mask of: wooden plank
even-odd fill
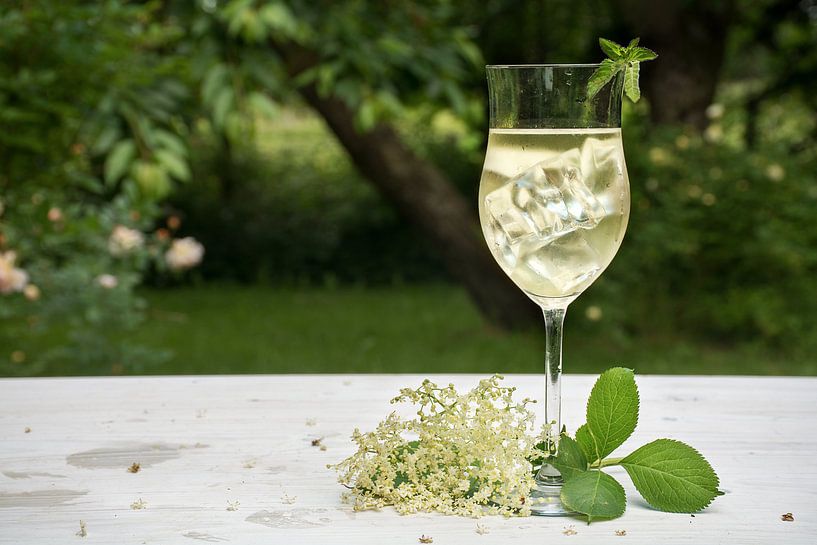
[[[353,452],[348,437],[354,427],[370,430],[392,407],[387,403],[400,387],[419,383],[423,377],[406,375],[288,376],[14,379],[0,380],[0,543],[30,544],[97,543],[101,544],[238,543],[349,544],[416,543],[421,534],[432,536],[435,544],[551,542],[586,543],[747,543],[817,543],[817,467],[812,461],[817,448],[817,378],[639,377],[642,417],[635,435],[623,449],[665,436],[691,442],[712,461],[728,493],[695,517],[651,511],[637,496],[623,471],[612,470],[625,484],[629,499],[628,512],[620,519],[588,525],[572,519],[486,517],[480,520],[490,533],[476,534],[476,520],[430,514],[401,517],[391,510],[355,513],[339,501],[342,490],[324,464],[337,461]],[[566,376],[564,384],[564,419],[571,430],[581,423],[593,376]],[[520,395],[541,399],[542,377],[518,374],[505,380],[520,388]],[[474,385],[478,376],[460,375],[430,378],[465,388]],[[87,537],[76,536],[80,519],[86,522]],[[326,451],[311,446],[311,440],[322,436]],[[795,522],[780,521],[781,513],[793,512]],[[577,535],[563,536],[564,527],[574,525]],[[142,465],[137,474],[126,471],[134,461]],[[140,497],[146,508],[130,508]],[[619,528],[628,532],[623,538],[614,535]]]

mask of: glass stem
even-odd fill
[[[543,308],[545,324],[546,341],[545,360],[544,402],[544,422],[549,426],[546,439],[550,455],[554,456],[557,450],[561,426],[560,412],[561,408],[562,341],[563,333],[563,326],[566,308]],[[556,484],[561,483],[561,477],[558,471],[549,464],[543,464],[537,476],[537,481],[550,484]]]

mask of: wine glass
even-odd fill
[[[587,83],[598,64],[573,65],[487,65],[490,111],[490,129],[479,193],[479,214],[483,233],[494,258],[512,281],[543,309],[546,335],[544,417],[548,427],[546,442],[549,455],[556,455],[560,429],[562,330],[566,309],[610,264],[620,245],[628,223],[630,196],[620,130],[623,77],[619,74],[590,100],[587,96]],[[568,515],[560,500],[561,476],[554,467],[545,462],[537,474],[531,505],[533,515]]]

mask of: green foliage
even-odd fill
[[[166,241],[151,237],[141,243],[160,211],[155,202],[169,193],[175,180],[189,179],[181,105],[188,95],[178,76],[184,75],[177,57],[163,53],[175,45],[181,29],[171,21],[159,21],[160,5],[110,2],[99,4],[75,1],[57,3],[34,0],[0,10],[0,152],[0,251],[15,253],[17,265],[28,277],[24,293],[1,294],[0,372],[4,374],[32,374],[57,359],[69,358],[83,365],[88,372],[124,372],[164,359],[165,355],[114,337],[141,324],[144,303],[132,293],[144,274],[167,248]],[[134,246],[122,251],[111,248],[114,230],[128,227]],[[42,335],[58,336],[61,340],[48,350],[36,350]],[[27,356],[34,351],[39,355],[34,361]]]
[[[576,439],[587,459],[592,463],[604,458],[621,445],[633,432],[637,424],[639,399],[633,371],[625,368],[613,368],[604,372],[595,383],[587,404],[586,424],[576,430]]]
[[[594,97],[602,87],[611,81],[616,74],[623,71],[625,75],[624,86],[624,93],[634,102],[638,102],[641,95],[639,85],[640,62],[652,60],[658,56],[655,52],[643,47],[638,46],[639,38],[633,39],[628,46],[622,46],[610,40],[600,38],[599,43],[601,48],[609,58],[602,61],[599,67],[590,78],[587,90],[588,98]]]
[[[721,493],[717,488],[719,480],[711,466],[699,452],[684,443],[668,439],[658,439],[641,447],[621,460],[620,464],[630,476],[637,489],[650,505],[660,510],[674,512],[685,512],[702,509],[711,503],[714,498]]]
[[[583,450],[575,440],[565,433],[562,433],[560,438],[558,452],[556,458],[549,463],[556,468],[564,479],[568,480],[580,473],[587,472],[589,465],[588,460]]]
[[[612,367],[597,379],[588,402],[587,423],[578,429],[576,442],[563,432],[559,447],[560,451],[551,463],[561,472],[565,481],[561,493],[561,500],[566,507],[586,516],[589,524],[593,519],[618,517],[624,512],[626,505],[624,490],[614,478],[602,472],[601,468],[616,465],[623,466],[632,479],[637,489],[650,505],[660,510],[672,512],[695,512],[705,508],[720,492],[718,478],[711,466],[698,451],[680,441],[659,439],[641,447],[624,458],[610,459],[605,458],[632,434],[638,419],[639,397],[632,370]]]
[[[489,62],[592,61],[595,36],[625,33],[610,3],[552,2],[547,30],[540,23],[538,2],[332,2],[242,0],[231,2],[101,2],[32,0],[0,9],[0,198],[3,204],[0,251],[16,251],[18,264],[41,288],[52,274],[67,287],[44,290],[36,303],[18,294],[2,296],[4,354],[33,341],[30,332],[66,337],[109,323],[128,331],[141,309],[131,290],[151,267],[147,261],[109,263],[105,242],[114,224],[152,232],[167,200],[186,218],[185,231],[207,238],[209,262],[206,277],[246,280],[373,283],[447,278],[433,252],[373,190],[364,184],[325,130],[295,138],[287,118],[298,105],[297,88],[312,83],[323,96],[335,95],[352,108],[363,131],[384,120],[393,121],[411,147],[440,166],[469,198],[474,198],[484,139],[483,53]],[[730,32],[724,72],[710,126],[702,136],[679,127],[651,127],[645,120],[646,104],[630,110],[624,126],[633,208],[625,245],[604,276],[571,307],[578,318],[590,306],[604,311],[598,322],[579,318],[572,331],[587,338],[606,331],[635,354],[634,339],[661,346],[680,337],[687,339],[661,365],[680,360],[685,346],[706,341],[727,348],[753,342],[782,359],[795,353],[801,362],[817,345],[813,325],[817,310],[817,233],[807,228],[817,193],[815,162],[815,32],[801,8],[767,1],[736,3],[740,16]],[[94,299],[77,287],[104,270],[115,268],[123,298]],[[625,70],[625,92],[637,99],[637,66],[650,52],[635,50]],[[45,218],[51,207],[63,214],[59,252],[40,244],[56,224]],[[45,300],[58,292],[75,293],[73,312],[51,310]],[[110,305],[93,327],[47,316],[96,316],[86,308]],[[305,68],[293,77],[281,61],[281,54],[294,48]],[[621,58],[627,48],[605,40],[599,44],[607,55]],[[88,353],[105,354],[88,339],[75,343]],[[119,361],[125,356],[99,356],[98,360]],[[28,210],[32,198],[40,208]]]
[[[590,470],[576,474],[565,481],[561,493],[561,499],[565,507],[573,511],[586,515],[588,523],[595,519],[606,519],[619,517],[623,514],[626,506],[626,496],[623,488],[613,477],[599,470]]]
[[[628,330],[638,334],[664,335],[681,333],[718,342],[755,339],[789,350],[806,350],[814,342],[812,322],[817,310],[813,278],[817,271],[817,230],[807,229],[817,198],[817,173],[813,168],[814,152],[790,153],[787,130],[778,130],[778,140],[757,151],[745,148],[728,135],[742,124],[725,118],[714,120],[704,137],[674,128],[647,131],[636,117],[626,121],[624,133],[628,169],[632,185],[632,213],[625,243],[598,289],[599,301]]]

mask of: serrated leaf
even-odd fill
[[[658,439],[641,447],[623,459],[620,464],[630,476],[637,490],[651,506],[663,511],[674,512],[696,512],[706,507],[720,493],[718,489],[719,480],[714,470],[707,460],[696,450],[687,444],[672,439]]]
[[[659,56],[653,51],[647,48],[641,47],[636,47],[628,53],[627,60],[639,62],[653,60]]]
[[[640,37],[635,37],[637,38],[632,39],[628,45],[627,47],[628,51],[637,46],[640,41]]]
[[[625,93],[634,103],[639,101],[641,95],[639,85],[639,76],[640,66],[638,62],[633,62],[625,69],[624,89]]]
[[[136,155],[136,146],[133,140],[129,139],[125,139],[116,144],[106,158],[104,168],[104,178],[107,185],[111,185],[118,181],[128,170]]]
[[[587,96],[588,100],[593,98],[623,67],[622,63],[608,59],[604,59],[600,64],[596,71],[592,74],[588,82],[587,89]]]
[[[612,476],[597,470],[579,473],[567,480],[562,487],[561,498],[562,504],[569,509],[586,515],[589,524],[593,519],[606,518],[615,518],[620,516],[624,513],[626,506],[626,496],[623,488]]]
[[[600,375],[593,388],[587,406],[587,424],[577,429],[576,438],[591,463],[604,458],[624,442],[632,433],[637,425],[639,404],[639,398],[633,370],[618,367],[609,369]]]
[[[585,455],[586,459],[595,461],[597,449],[596,446],[595,441],[586,424],[582,424],[577,430],[575,434],[576,441]]]
[[[160,150],[155,152],[155,156],[158,163],[172,176],[178,180],[183,181],[189,181],[191,173],[188,165],[184,158],[167,150]]]
[[[558,470],[564,480],[569,480],[579,473],[587,471],[588,467],[587,458],[577,442],[565,434],[562,434],[559,443],[557,456],[549,463]]]
[[[624,48],[619,44],[610,40],[603,38],[599,38],[599,42],[600,46],[603,51],[609,58],[613,60],[617,60],[622,57]]]

